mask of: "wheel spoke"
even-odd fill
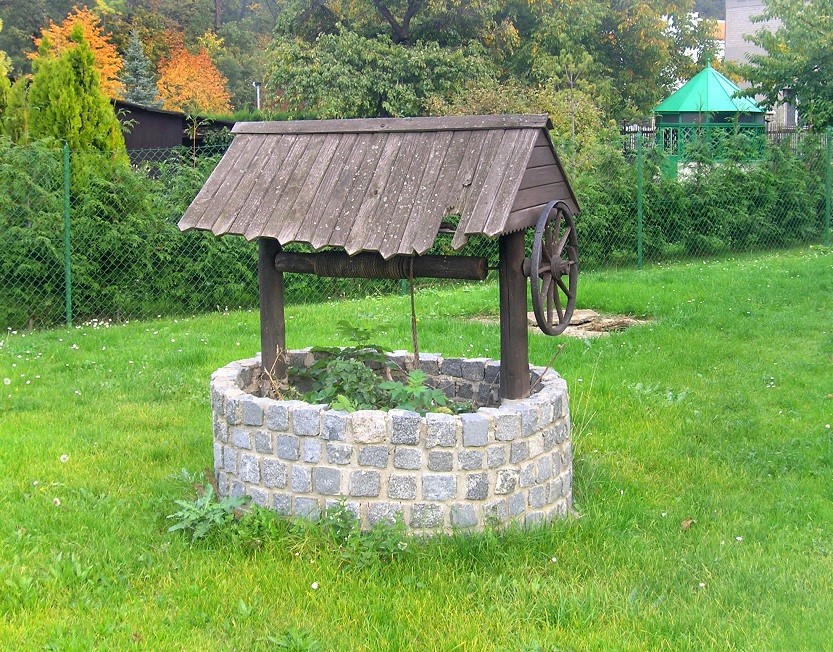
[[[552,267],[551,262],[541,265],[538,270],[538,276],[542,276],[546,274],[552,275]]]
[[[554,296],[559,322],[561,324],[564,320],[564,314],[559,293],[556,291],[554,291]],[[553,290],[555,290],[555,286],[553,284]],[[550,317],[550,323],[552,323],[552,319]]]
[[[557,247],[555,251],[555,255],[560,256],[569,237],[571,232],[571,228],[567,227],[558,243]]]
[[[573,298],[572,294],[568,288],[563,282],[561,278],[560,277],[556,279],[556,281],[568,299],[568,300]]]

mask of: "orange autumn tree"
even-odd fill
[[[41,37],[33,39],[39,51],[28,55],[33,60],[45,55],[41,45],[45,38],[49,47],[44,51],[57,59],[68,48],[73,48],[76,44],[70,37],[76,25],[80,25],[83,37],[93,54],[95,69],[99,72],[101,90],[107,97],[114,98],[119,96],[121,86],[118,80],[123,64],[117,50],[104,33],[99,20],[86,6],[80,8],[75,6],[60,26],[51,21],[48,27],[41,30]]]
[[[216,68],[209,54],[203,47],[198,54],[192,54],[181,46],[171,51],[171,56],[160,61],[158,88],[165,109],[193,113],[228,114],[232,109],[229,93],[227,89],[227,80]]]

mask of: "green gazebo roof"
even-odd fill
[[[658,105],[654,110],[656,114],[695,113],[765,113],[751,98],[734,96],[742,90],[735,84],[719,72],[713,69],[710,65],[698,73],[678,90]]]

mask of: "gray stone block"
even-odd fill
[[[468,474],[466,477],[466,500],[485,500],[489,494],[489,481],[487,472]]]
[[[555,478],[548,483],[548,502],[552,503],[559,499],[564,497],[564,486],[562,478],[560,477]]]
[[[499,383],[500,375],[500,361],[495,361],[493,360],[485,364],[484,371],[484,382],[494,385]]]
[[[272,434],[266,431],[260,430],[254,431],[255,449],[256,451],[263,454],[273,454],[273,445]]]
[[[469,401],[473,398],[474,394],[474,388],[472,383],[463,381],[459,381],[455,383],[456,389],[456,396],[462,401]]]
[[[224,443],[228,441],[228,425],[225,420],[224,415],[218,414],[213,414],[213,429],[214,437]]]
[[[551,477],[551,458],[548,456],[544,456],[539,458],[537,465],[537,482],[541,483],[547,480]]]
[[[252,448],[250,432],[245,427],[235,427],[230,430],[230,436],[232,444],[236,447],[246,449],[248,450]]]
[[[294,514],[298,517],[313,521],[319,520],[320,516],[320,508],[318,499],[314,498],[296,497],[294,500]]]
[[[418,413],[404,410],[392,410],[388,413],[391,419],[391,443],[396,444],[415,445],[419,444],[421,429],[422,431],[422,418]]]
[[[440,366],[442,362],[442,358],[441,355],[428,353],[429,354],[420,353],[420,359],[419,368],[429,376],[437,376],[440,372]]]
[[[320,440],[316,438],[303,439],[303,454],[302,458],[305,463],[317,464],[321,458],[321,451],[322,445]]]
[[[562,467],[569,467],[572,462],[572,448],[570,442],[566,442],[562,448]]]
[[[548,489],[546,485],[536,485],[529,489],[528,494],[528,503],[530,508],[538,509],[544,507],[548,502]]]
[[[230,425],[237,425],[241,424],[241,401],[244,394],[241,392],[237,393],[231,390],[227,394],[225,404],[225,414],[226,422]]]
[[[428,413],[426,416],[427,434],[426,439],[426,447],[431,448],[439,446],[444,447],[454,447],[456,444],[456,420],[454,416],[440,413]]]
[[[442,360],[441,367],[441,374],[452,376],[458,378],[462,377],[462,358],[446,358]]]
[[[414,448],[396,447],[394,451],[394,467],[398,469],[407,470],[416,470],[421,468],[422,462],[422,453],[420,449]]]
[[[464,529],[474,527],[478,525],[478,520],[476,511],[473,505],[461,504],[456,504],[451,507],[450,514],[451,525],[455,529]]]
[[[535,484],[535,462],[530,462],[521,467],[520,472],[519,483],[521,488],[527,488]]]
[[[322,433],[321,438],[325,440],[334,441],[344,441],[346,438],[346,429],[348,418],[348,414],[346,411],[328,410],[323,415]]]
[[[261,461],[261,476],[264,486],[272,488],[282,488],[286,487],[287,481],[287,465],[274,459],[265,459]]]
[[[388,463],[389,453],[389,448],[385,445],[368,445],[362,447],[359,452],[358,460],[359,466],[369,466],[377,468],[386,468]]]
[[[387,426],[387,415],[376,410],[359,410],[352,413],[348,417],[351,423],[351,432],[353,440],[357,443],[387,443],[388,439]]]
[[[268,492],[260,488],[250,487],[248,493],[252,500],[254,504],[260,507],[266,507],[268,503]]]
[[[274,510],[280,515],[289,515],[291,512],[291,494],[274,493],[272,504]]]
[[[225,471],[221,471],[217,475],[218,491],[219,497],[224,497],[228,496],[228,477]]]
[[[526,499],[525,492],[520,492],[509,497],[508,502],[509,517],[513,518],[524,512],[526,508]]]
[[[379,496],[381,489],[381,477],[379,471],[372,471],[363,470],[351,472],[349,478],[349,494],[353,497],[375,497]]]
[[[343,499],[325,499],[325,510],[330,511],[336,509],[340,509],[342,505],[348,511],[352,512],[356,518],[360,518],[360,503],[355,501],[343,501]]]
[[[537,458],[544,452],[543,439],[543,435],[537,431],[536,433],[529,437],[527,440],[529,448],[529,456],[533,458]]]
[[[495,425],[494,436],[496,441],[512,441],[516,439],[521,435],[522,429],[521,415],[516,412],[500,409],[495,416]]]
[[[210,400],[213,414],[223,414],[225,410],[225,405],[224,403],[225,399],[224,394],[220,386],[215,379],[214,374],[212,374],[212,380],[210,390]]]
[[[244,425],[253,426],[262,426],[264,418],[262,403],[255,397],[250,395],[246,395],[241,402],[241,420]]]
[[[492,469],[497,468],[506,464],[507,455],[506,446],[504,445],[496,445],[488,448],[487,453],[487,462],[488,468]]]
[[[552,453],[551,458],[551,476],[554,477],[560,475],[562,466],[561,463],[561,452],[557,450]]]
[[[504,523],[508,517],[508,507],[506,499],[498,499],[484,504],[483,511],[484,525],[494,525]]]
[[[463,446],[468,447],[482,447],[488,444],[491,421],[487,416],[476,413],[469,413],[460,415],[462,426],[462,432]]]
[[[543,447],[543,451],[546,452],[551,451],[557,444],[557,431],[555,426],[551,426],[546,428],[542,431]]]
[[[245,488],[242,482],[234,480],[229,484],[231,484],[229,494],[230,497],[233,498],[241,497],[245,495]]]
[[[539,512],[532,512],[525,515],[524,523],[527,527],[541,524],[545,522],[546,518],[546,514],[543,512],[537,511]]]
[[[477,470],[483,467],[484,454],[482,450],[473,450],[465,451],[466,450],[458,452],[458,461],[459,465],[462,470]]]
[[[497,470],[494,493],[497,495],[504,495],[512,493],[517,488],[519,477],[519,471],[515,469],[502,469],[498,471]]]
[[[352,456],[353,447],[347,444],[329,442],[326,444],[327,454],[327,462],[330,464],[346,465],[350,463]]]
[[[411,514],[410,526],[414,528],[419,528],[432,529],[441,527],[443,524],[443,516],[442,509],[439,505],[419,503],[412,505]]]
[[[367,525],[372,526],[379,523],[393,524],[402,518],[402,507],[396,503],[382,502],[377,503],[371,503],[368,509],[367,518]]]
[[[565,420],[555,423],[555,440],[557,444],[562,444],[567,440],[569,435],[568,424]]]
[[[300,451],[300,442],[299,438],[293,435],[283,434],[278,434],[276,438],[276,453],[279,458],[290,461],[296,461],[299,459]]]
[[[550,401],[542,398],[542,399],[530,401],[535,405],[538,410],[538,418],[537,431],[549,427],[553,421],[553,406]]]
[[[454,454],[448,451],[432,451],[428,453],[428,466],[429,470],[439,472],[449,472],[453,470]]]
[[[242,481],[254,484],[258,484],[260,481],[259,466],[259,461],[256,455],[252,454],[242,454],[240,461],[240,471],[239,476]]]
[[[476,404],[481,407],[487,407],[493,405],[492,394],[492,386],[486,383],[482,383],[477,387],[476,398]]]
[[[288,430],[289,426],[289,411],[286,402],[281,402],[277,404],[273,403],[266,408],[266,427],[271,430],[284,432]]]
[[[528,443],[525,441],[514,441],[510,447],[509,463],[516,464],[528,459],[529,451]]]
[[[223,445],[219,442],[215,441],[213,445],[214,465],[215,474],[221,469],[223,468]]]
[[[237,453],[236,449],[230,446],[223,446],[223,464],[224,470],[228,473],[235,475],[237,474]]]
[[[313,481],[316,492],[323,495],[337,495],[340,493],[341,471],[337,469],[325,467],[315,467],[313,470]]]
[[[318,405],[305,405],[296,407],[292,411],[292,424],[293,430],[296,435],[310,437],[319,435],[321,430],[321,420],[325,407]]]
[[[291,471],[291,488],[294,493],[308,493],[312,491],[312,481],[311,470],[310,468],[297,465],[293,465]]]
[[[461,367],[461,374],[464,379],[479,382],[484,380],[486,364],[492,361],[486,358],[476,358],[472,359],[463,359]]]
[[[392,499],[407,500],[412,500],[416,499],[416,476],[397,474],[391,474],[388,481],[388,497]]]
[[[437,501],[450,500],[456,497],[457,485],[457,480],[455,476],[451,475],[425,475],[422,479],[422,496],[423,500],[432,500]]]

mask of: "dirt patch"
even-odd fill
[[[569,325],[562,334],[568,336],[583,338],[590,338],[604,336],[609,336],[611,332],[619,332],[631,327],[650,323],[651,320],[641,320],[625,315],[603,315],[591,309],[583,309],[574,311]],[[529,327],[537,332],[540,332],[533,312],[528,312]],[[491,317],[476,317],[478,321],[494,324],[500,323],[498,319]]]

